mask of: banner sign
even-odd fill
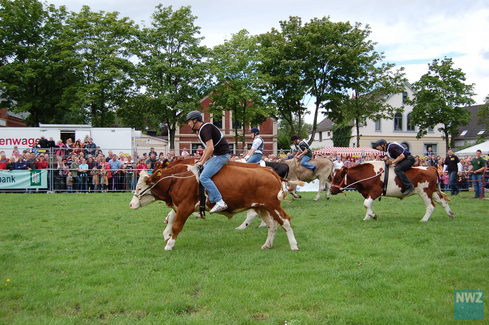
[[[47,170],[11,170],[13,171],[5,170],[0,170],[0,189],[15,189],[38,188],[47,188]]]

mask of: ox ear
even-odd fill
[[[140,173],[140,178],[143,178],[141,179],[146,180],[149,176],[150,175],[146,172],[148,171],[142,170]]]
[[[170,163],[170,161],[169,160],[165,158],[164,160],[160,162],[161,169],[162,168],[166,168]]]

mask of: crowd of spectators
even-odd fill
[[[41,137],[39,141],[29,148],[21,151],[15,146],[10,157],[6,157],[5,152],[0,150],[0,169],[19,170],[48,169],[48,187],[54,191],[85,192],[126,191],[134,189],[139,173],[143,170],[149,171],[153,170],[158,162],[167,159],[171,161],[177,157],[173,150],[166,154],[162,152],[158,153],[154,148],[150,148],[149,152],[139,155],[135,152],[131,155],[123,153],[116,154],[109,150],[105,152],[93,142],[92,138],[86,137],[84,141],[68,139],[64,142],[60,140],[56,142],[51,138],[49,140]],[[350,167],[366,161],[384,159],[381,155],[344,155],[334,153],[318,155],[315,157],[329,158],[334,162],[335,168]],[[445,158],[430,152],[422,156],[415,156],[416,161],[415,166],[432,166],[438,169],[443,190],[448,190],[449,183],[448,174],[444,168]],[[469,190],[472,186],[472,177],[473,173],[471,156],[460,157],[458,183],[460,190]],[[294,153],[280,150],[277,154],[264,155],[263,160],[268,161],[278,161],[292,157]],[[199,158],[203,153],[203,149],[200,145],[192,154],[187,149],[183,149],[178,157],[184,158],[189,157]],[[242,161],[247,152],[231,156],[232,160]]]

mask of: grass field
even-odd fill
[[[245,231],[233,230],[244,220],[244,213],[229,220],[219,215],[212,215],[203,220],[190,217],[172,252],[165,252],[162,238],[163,218],[168,210],[160,202],[138,210],[129,210],[128,205],[131,194],[0,194],[0,323],[9,324],[326,324],[454,324],[454,289],[487,289],[489,270],[489,201],[473,199],[468,192],[453,198],[450,204],[458,219],[450,220],[439,205],[428,223],[419,222],[424,213],[424,206],[417,196],[401,201],[387,197],[374,204],[379,220],[363,222],[364,211],[359,193],[335,196],[329,201],[312,201],[313,194],[306,194],[302,200],[284,203],[285,208],[293,217],[293,225],[300,251],[291,252],[284,231],[278,231],[273,250],[260,250],[266,238],[266,228],[257,228],[258,221]]]

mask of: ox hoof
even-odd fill
[[[294,251],[299,251],[299,249],[296,245],[295,247],[291,247],[291,250]]]
[[[243,230],[247,228],[248,224],[243,224],[235,228],[235,230]]]
[[[428,220],[421,219],[420,222],[428,222]]]
[[[377,220],[377,216],[375,213],[372,217],[372,219]]]
[[[165,246],[164,250],[166,251],[170,251],[174,248],[166,246]]]
[[[268,244],[264,244],[261,248],[263,250],[267,249],[271,249],[272,247],[272,246]]]

